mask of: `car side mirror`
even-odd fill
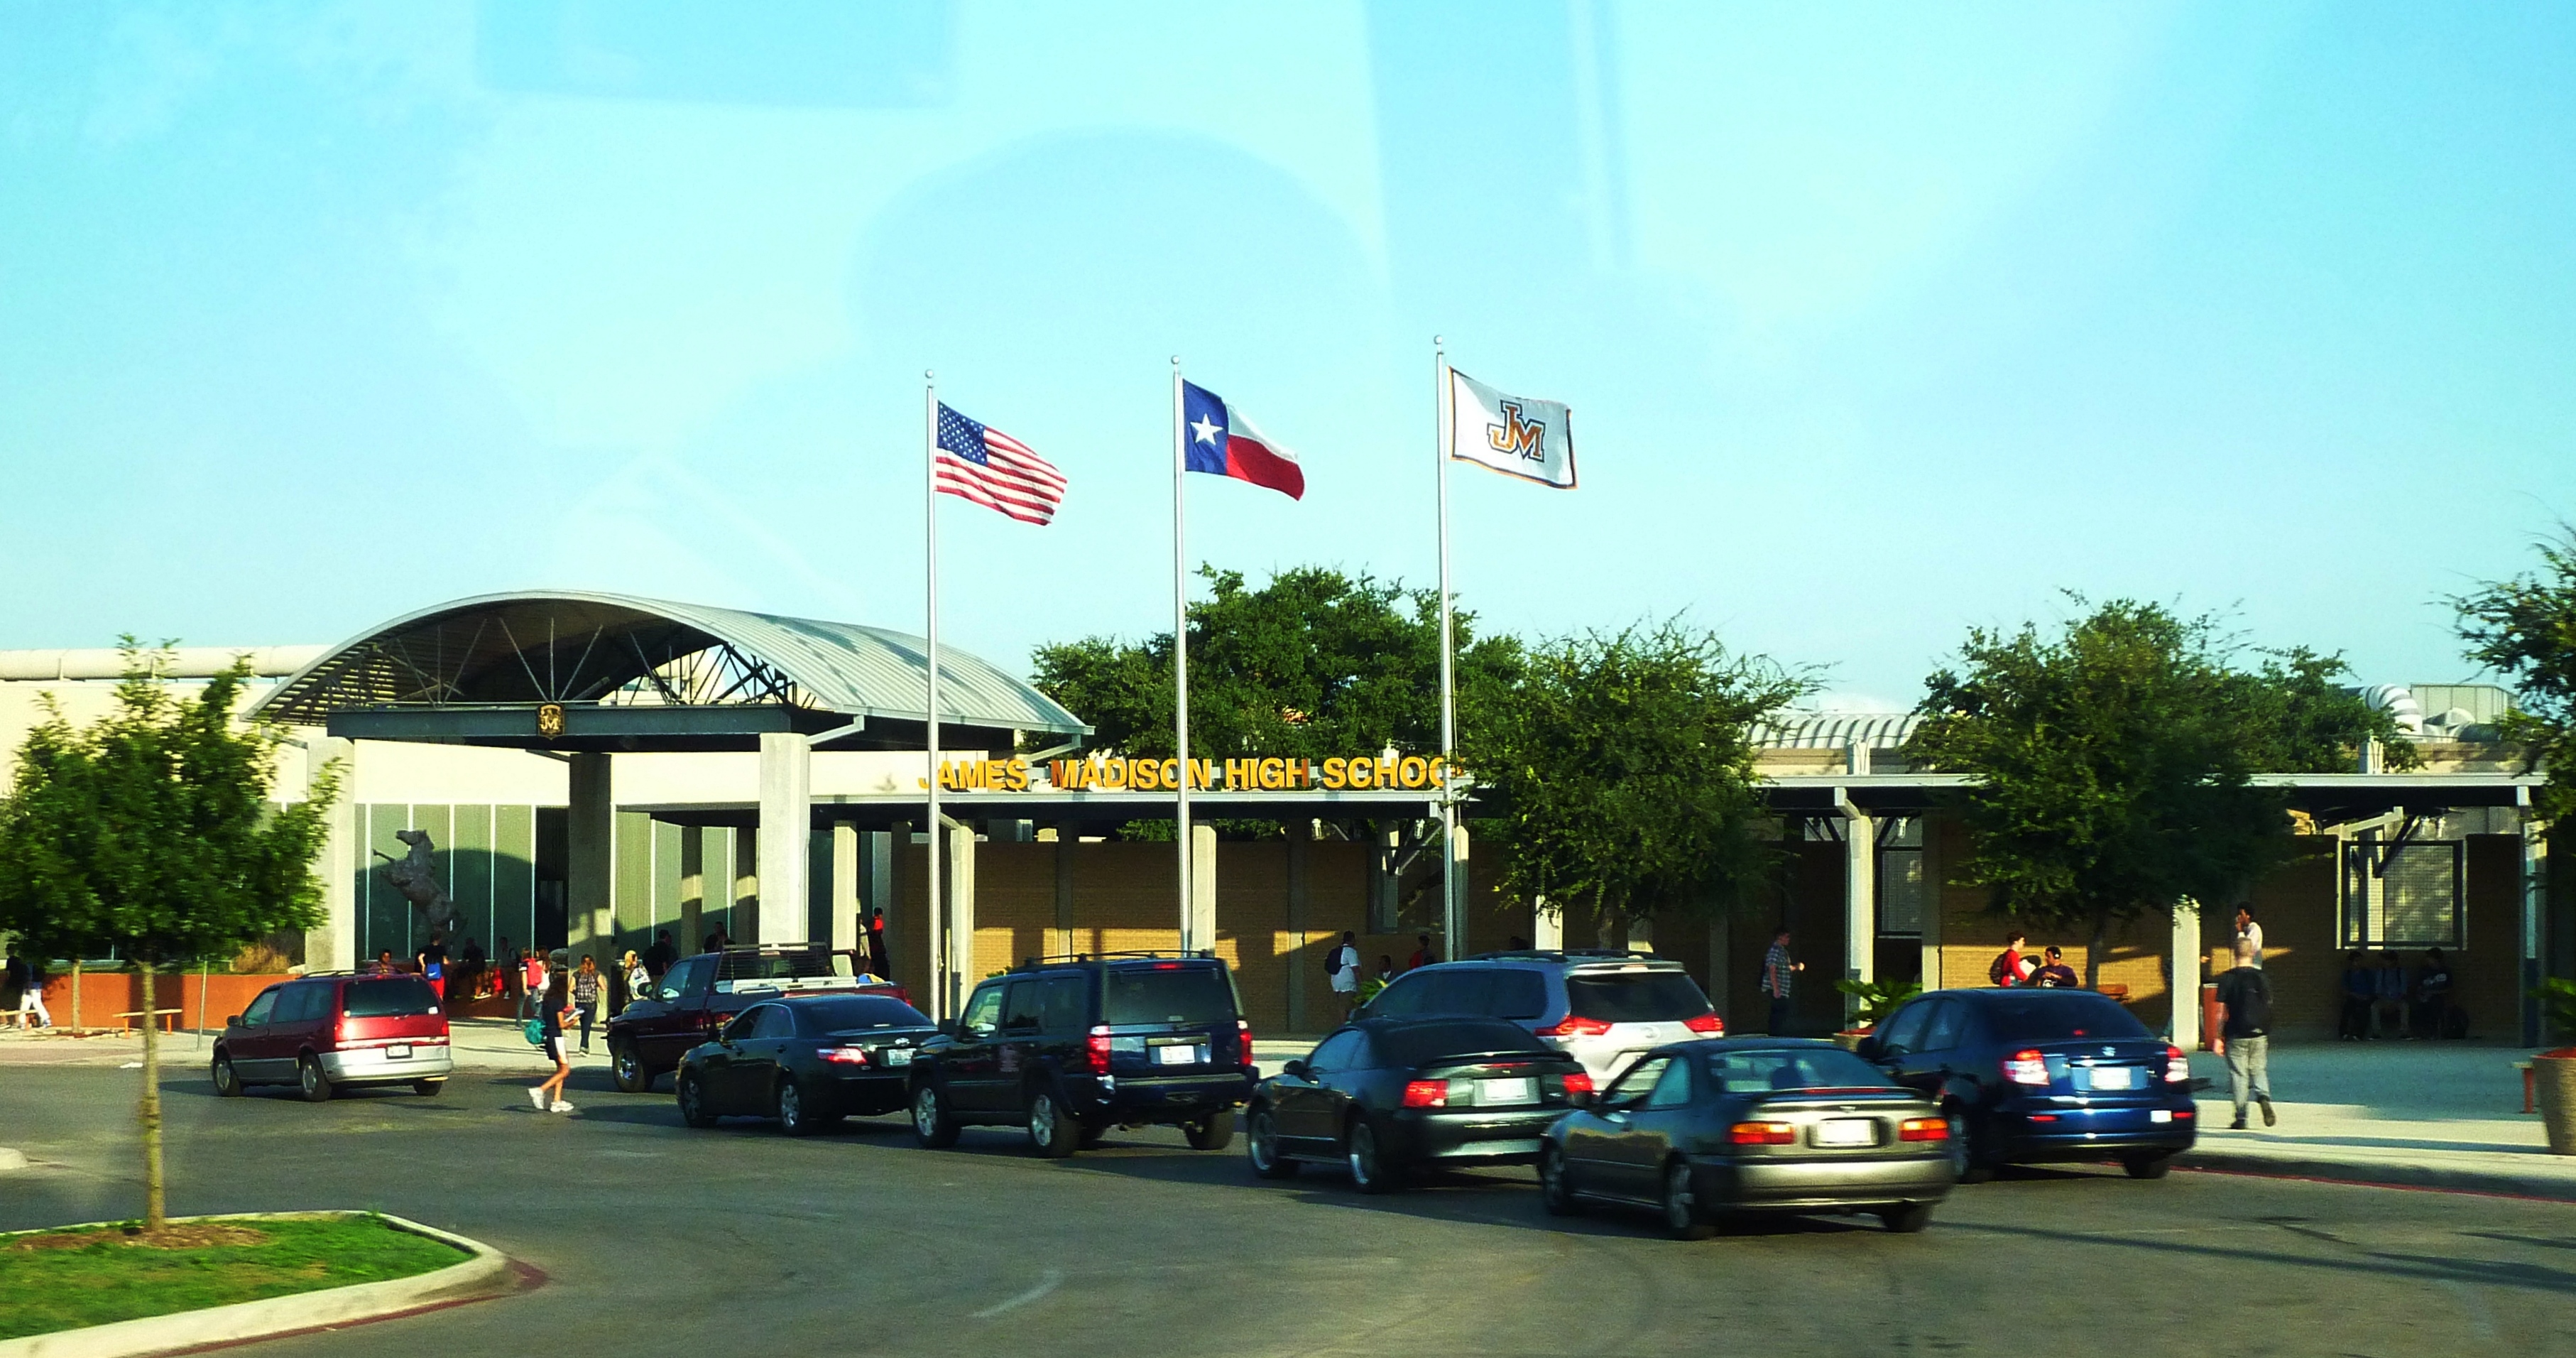
[[[236,1027],[241,1025],[241,1016],[238,1014],[227,1016],[226,1023],[227,1027]]]
[[[1882,1058],[1882,1043],[1875,1033],[1862,1036],[1857,1041],[1853,1049],[1854,1054],[1865,1060],[1876,1061]]]
[[[1304,1059],[1291,1059],[1282,1066],[1282,1073],[1287,1076],[1299,1079],[1310,1079],[1310,1067]]]
[[[958,1030],[957,1020],[944,1018],[937,1022],[937,1030],[943,1035],[954,1036]]]
[[[1569,1103],[1573,1106],[1580,1108],[1588,1108],[1594,1104],[1596,1097],[1595,1092],[1588,1090],[1568,1091],[1567,1098]]]

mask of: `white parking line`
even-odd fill
[[[982,1310],[972,1313],[970,1318],[981,1320],[988,1319],[1043,1298],[1063,1284],[1064,1276],[1060,1271],[1050,1269],[1045,1272],[1038,1284],[1027,1291]]]

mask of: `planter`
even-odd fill
[[[2537,1106],[2545,1124],[2549,1150],[2556,1155],[2576,1155],[2576,1048],[2562,1048],[2555,1051],[2536,1055],[2532,1061]]]

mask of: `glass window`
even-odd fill
[[[1667,1109],[1687,1106],[1691,1096],[1690,1062],[1676,1060],[1670,1062],[1649,1093],[1644,1106],[1649,1109]]]
[[[836,1034],[875,1029],[931,1027],[930,1019],[912,1006],[890,996],[863,996],[805,1001],[794,1007],[806,1031],[818,1034]]]
[[[1881,1029],[1879,1050],[1886,1056],[1900,1056],[1916,1050],[1932,1007],[1932,1002],[1915,1002],[1902,1007]]]
[[[1308,1064],[1310,1071],[1319,1076],[1326,1073],[1361,1068],[1365,1043],[1363,1035],[1355,1030],[1344,1030],[1329,1037],[1309,1055]]]
[[[972,994],[958,1022],[961,1031],[980,1035],[992,1032],[998,1023],[1004,987],[995,983],[981,988]]]
[[[1543,976],[1538,971],[1506,967],[1492,971],[1493,991],[1485,1011],[1497,1017],[1514,1020],[1534,1020],[1544,1017],[1549,1007],[1548,990]]]
[[[1088,1027],[1088,995],[1093,981],[1087,974],[1052,976],[1044,983],[1041,1007],[1042,1030],[1052,1033],[1068,1032]]]
[[[2420,840],[2392,846],[2368,840],[2346,844],[2339,902],[2343,946],[2350,948],[2461,948],[2464,944],[2463,841]]]
[[[728,1041],[741,1041],[752,1037],[756,1034],[763,1007],[756,1006],[735,1016],[722,1030],[722,1037]]]
[[[677,963],[666,976],[664,986],[667,998],[685,999],[702,997],[707,993],[714,960],[713,956],[701,955]]]
[[[430,985],[418,977],[404,977],[352,981],[346,985],[342,998],[343,1013],[350,1018],[432,1015],[439,1011],[438,997]]]
[[[1001,1027],[1004,1032],[1038,1032],[1044,987],[1042,982],[1033,979],[1013,982],[1008,987],[1003,1005]]]
[[[1439,1062],[1489,1054],[1546,1054],[1556,1050],[1522,1028],[1500,1020],[1473,1018],[1419,1022],[1377,1029],[1374,1043],[1390,1065],[1416,1067]]]
[[[2077,1038],[2143,1038],[2150,1035],[2142,1023],[2113,1000],[2093,992],[2059,991],[2052,993],[2014,993],[1982,1006],[1988,1027],[1997,1041],[2038,1041]]]
[[[289,987],[286,998],[281,1001],[278,1021],[282,1023],[296,1023],[309,1022],[323,1017],[328,1008],[330,987],[323,984],[302,984]]]
[[[1367,1013],[1373,1017],[1401,1017],[1430,1011],[1424,1007],[1429,985],[1435,973],[1423,972],[1402,977],[1393,982],[1367,1006]]]
[[[762,1038],[786,1038],[795,1036],[796,1023],[793,1015],[783,1006],[770,1005],[758,1007],[754,1012],[759,1016],[755,1036]]]
[[[1492,990],[1492,969],[1479,967],[1461,967],[1425,971],[1418,992],[1421,996],[1416,1012],[1427,1014],[1481,1015],[1488,1012],[1487,1004]]]
[[[1230,1026],[1237,1020],[1233,992],[1224,971],[1204,964],[1165,967],[1112,969],[1106,979],[1105,1022],[1112,1025],[1173,1023]]]
[[[1934,1011],[1926,1021],[1919,1052],[1947,1051],[1957,1046],[1962,1036],[1966,1007],[1955,1000],[1937,1001]]]
[[[1877,932],[1884,937],[1920,937],[1930,894],[1926,873],[1924,851],[1918,847],[1882,847],[1877,854]]]
[[[246,1027],[263,1025],[271,1021],[281,987],[272,987],[259,994],[241,1016],[240,1023]]]
[[[1850,1053],[1830,1047],[1762,1049],[1738,1049],[1709,1054],[1704,1063],[1714,1091],[1726,1094],[1757,1093],[1778,1090],[1869,1089],[1896,1087],[1894,1082],[1870,1063]]]
[[[1585,1017],[1612,1022],[1677,1022],[1711,1012],[1709,1000],[1687,973],[1675,969],[1634,972],[1580,972],[1568,976],[1566,983],[1571,1013]]]
[[[1612,1105],[1636,1102],[1659,1081],[1671,1059],[1667,1056],[1657,1055],[1645,1058],[1636,1063],[1615,1082],[1603,1101]]]

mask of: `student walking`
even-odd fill
[[[439,932],[434,930],[415,957],[420,973],[443,1002],[445,998],[445,986],[448,951]]]
[[[892,973],[890,953],[882,908],[872,908],[869,913],[865,933],[868,968],[871,973],[883,978],[891,978]]]
[[[537,1111],[564,1114],[574,1111],[573,1106],[561,1097],[570,1069],[564,1041],[564,1023],[572,1011],[568,980],[562,967],[566,955],[559,951],[555,956],[557,966],[549,971],[532,955],[531,964],[544,979],[541,983],[540,1017],[544,1053],[555,1063],[554,1073],[528,1092]]]
[[[1790,953],[1791,931],[1785,927],[1778,930],[1764,958],[1759,989],[1769,999],[1768,1032],[1774,1036],[1783,1035],[1790,1021],[1792,988],[1795,973],[1803,969],[1803,963],[1794,962]]]
[[[2007,935],[2005,949],[1990,963],[1989,977],[1991,984],[2007,987],[2021,984],[2030,974],[2031,968],[2022,951],[2026,936],[2017,930]]]
[[[54,1025],[42,996],[45,979],[43,968],[22,955],[18,945],[12,944],[7,953],[6,978],[10,987],[16,990],[16,1026],[23,1031],[31,1027],[50,1028]]]
[[[2268,1028],[2273,996],[2265,972],[2252,964],[2258,945],[2240,933],[2233,946],[2235,966],[2217,979],[2217,996],[2225,1014],[2217,1046],[2229,1069],[2234,1113],[2231,1130],[2246,1130],[2248,1098],[2259,1105],[2265,1126],[2275,1125],[2276,1117],[2268,1086]]]
[[[1346,930],[1339,945],[1328,952],[1326,963],[1329,981],[1336,1000],[1343,1007],[1346,1017],[1357,1009],[1360,1002],[1360,955],[1356,947],[1356,933]]]
[[[2249,903],[2240,906],[2235,916],[2236,938],[2250,943],[2252,950],[2252,966],[2259,969],[2263,966],[2264,948],[2264,934]]]
[[[518,1016],[523,1020],[533,1015],[540,1016],[544,1004],[548,978],[548,969],[545,957],[532,949],[526,956],[523,967],[521,999]]]
[[[603,978],[592,955],[585,953],[572,977],[572,999],[580,1030],[580,1054],[589,1055],[591,1051],[591,1034],[602,992]]]

